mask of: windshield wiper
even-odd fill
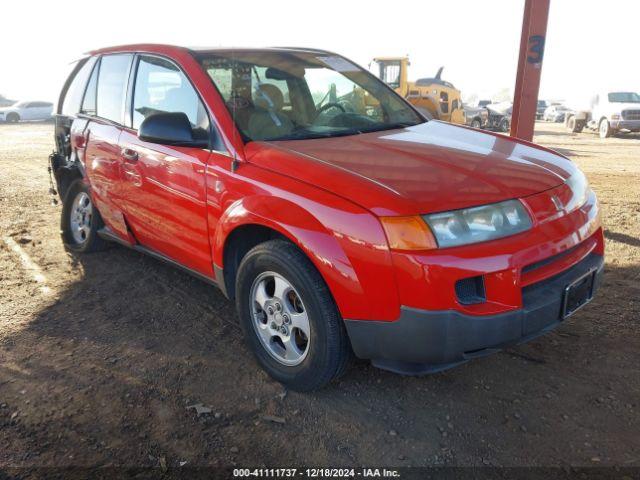
[[[314,132],[302,129],[293,132],[289,134],[277,137],[264,139],[264,141],[296,140],[305,139],[329,138],[354,135],[379,131],[389,130],[409,127],[417,125],[417,123],[407,122],[398,122],[396,123],[379,125],[367,128],[356,128],[344,130],[327,132]]]
[[[264,139],[264,141],[274,141],[287,140],[306,139],[329,138],[335,137],[346,136],[358,134],[363,132],[361,130],[353,129],[338,131],[330,132],[318,132],[300,131],[293,133],[277,137],[272,138]]]
[[[371,132],[389,130],[396,129],[405,128],[417,125],[417,123],[407,122],[398,122],[396,123],[378,125],[373,127],[360,130],[360,133],[367,133]]]

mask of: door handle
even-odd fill
[[[138,159],[138,152],[132,149],[128,148],[124,148],[121,150],[121,154],[124,159],[130,162],[136,162]]]

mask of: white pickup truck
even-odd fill
[[[565,125],[569,131],[578,133],[587,128],[599,132],[600,138],[606,138],[618,132],[640,132],[640,95],[634,92],[622,91],[601,92],[592,98],[589,109],[572,109],[565,115]]]

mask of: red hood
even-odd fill
[[[529,196],[562,184],[576,168],[569,160],[549,150],[502,136],[489,134],[437,121],[432,121],[413,127],[351,136],[320,139],[251,143],[247,147],[247,156],[252,163],[296,178],[339,195],[380,215],[408,215],[455,209]]]

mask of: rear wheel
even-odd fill
[[[350,355],[350,349],[344,325],[328,288],[312,264],[298,248],[285,240],[271,240],[255,247],[249,251],[240,264],[236,281],[236,303],[246,341],[260,365],[275,379],[295,390],[308,391],[322,387],[342,373],[346,368]]]
[[[609,121],[605,118],[604,118],[600,121],[599,128],[599,134],[600,138],[607,138],[611,136],[613,132],[612,131],[610,127]]]
[[[16,123],[20,120],[20,116],[16,113],[14,112],[10,112],[6,117],[6,121],[9,123]]]
[[[98,230],[104,226],[99,213],[93,204],[91,198],[89,188],[80,178],[69,186],[63,204],[61,222],[61,234],[66,247],[70,250],[83,253],[99,251],[106,249],[107,242],[99,237]]]
[[[575,117],[576,116],[572,116],[567,120],[566,125],[568,131],[574,133],[580,133],[582,130],[584,125],[582,121],[577,121]]]

